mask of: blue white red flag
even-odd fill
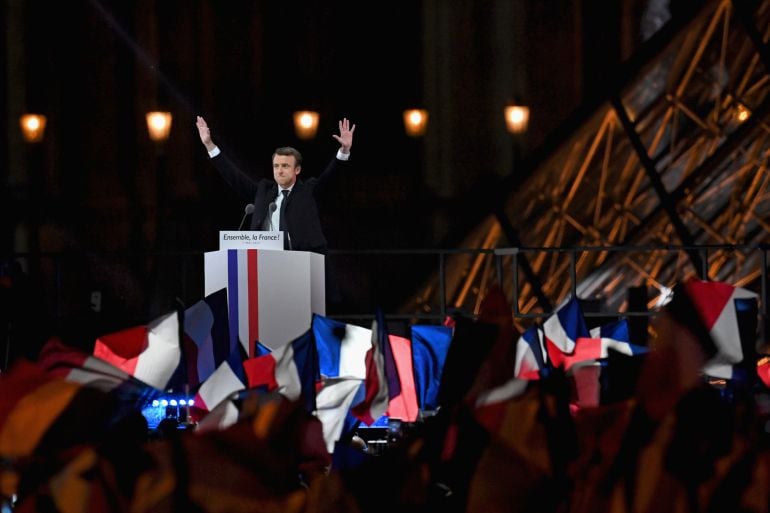
[[[393,354],[395,364],[397,368],[400,387],[399,393],[395,396],[390,398],[387,414],[388,418],[395,418],[407,422],[415,422],[419,415],[419,410],[417,399],[414,377],[412,347],[410,340],[405,338],[394,335],[388,335],[389,341]]]
[[[415,386],[419,408],[425,411],[435,410],[439,407],[438,399],[442,372],[452,338],[453,328],[445,326],[423,325],[412,325],[411,330],[412,354]]]
[[[549,357],[553,354],[557,359],[561,353],[571,354],[575,347],[576,339],[583,337],[588,338],[590,335],[585,322],[578,297],[572,296],[565,302],[550,316],[543,322],[543,331],[546,349]]]
[[[744,360],[744,354],[741,342],[741,332],[739,324],[739,310],[750,309],[757,312],[757,294],[745,289],[720,282],[711,282],[695,279],[691,279],[683,285],[685,289],[709,334],[717,347],[717,354],[708,361],[702,371],[709,376],[725,379],[733,379],[734,366]]]
[[[176,311],[165,315],[145,326],[139,326],[99,337],[95,344],[93,355],[112,364],[138,379],[154,387],[162,390],[166,389],[181,361],[181,351],[178,313]]]
[[[37,364],[44,369],[47,375],[73,382],[97,389],[112,395],[125,404],[129,404],[140,409],[146,404],[161,395],[161,391],[131,376],[121,369],[101,359],[75,348],[66,345],[57,338],[52,338],[43,346],[38,357]]]
[[[315,395],[316,384],[319,380],[318,363],[318,355],[312,329],[293,341],[258,357],[248,359],[242,363],[249,388],[263,387],[267,391],[275,391],[291,400],[302,400],[307,411],[312,412],[316,410]]]
[[[527,329],[519,338],[517,342],[514,377],[527,380],[535,380],[540,379],[540,372],[545,366],[543,354],[544,354],[542,331],[538,325],[534,324]]]
[[[373,322],[372,329],[371,347],[366,355],[365,399],[352,407],[351,413],[357,418],[368,425],[372,425],[376,421],[386,412],[389,405],[390,397],[388,389],[389,380],[386,371],[385,357],[382,350],[383,346],[383,336],[387,344],[387,335],[381,315],[377,315]]]
[[[207,296],[187,309],[184,314],[183,347],[183,358],[185,362],[187,383],[192,390],[211,376],[221,363],[227,359],[237,349],[237,341],[230,340],[226,289],[221,289],[216,292]]]
[[[351,324],[345,323],[314,314],[312,324],[318,354],[320,378],[356,378],[362,380],[366,379],[366,354],[371,347],[372,334],[370,329]]]

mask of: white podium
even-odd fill
[[[224,249],[204,253],[204,287],[206,296],[223,288],[227,289],[230,328],[231,339],[236,333],[249,358],[254,355],[255,340],[274,349],[294,340],[310,328],[313,314],[325,315],[325,279],[324,256],[312,252],[248,249]]]

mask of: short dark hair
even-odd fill
[[[273,160],[276,155],[289,156],[293,156],[295,159],[295,166],[301,166],[302,162],[302,156],[300,152],[296,149],[292,147],[280,147],[275,150],[272,156]]]

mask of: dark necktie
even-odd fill
[[[283,197],[280,208],[279,217],[279,231],[285,231],[287,230],[286,226],[286,222],[285,215],[288,197],[290,190],[281,190]]]

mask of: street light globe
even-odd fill
[[[529,107],[518,105],[507,105],[504,112],[507,131],[514,134],[521,133],[527,131],[529,116]]]
[[[405,131],[408,136],[417,137],[424,135],[426,132],[429,115],[427,110],[423,109],[408,109],[403,112],[403,119]]]
[[[319,120],[319,113],[314,111],[305,110],[303,111],[297,111],[293,113],[293,117],[295,132],[298,138],[305,140],[314,138],[317,132]]]
[[[45,115],[31,114],[25,114],[20,117],[20,125],[23,137],[26,142],[35,143],[42,141],[45,131],[47,119]]]
[[[156,111],[146,113],[146,123],[150,138],[155,142],[163,142],[168,140],[172,121],[172,116],[170,112]]]

